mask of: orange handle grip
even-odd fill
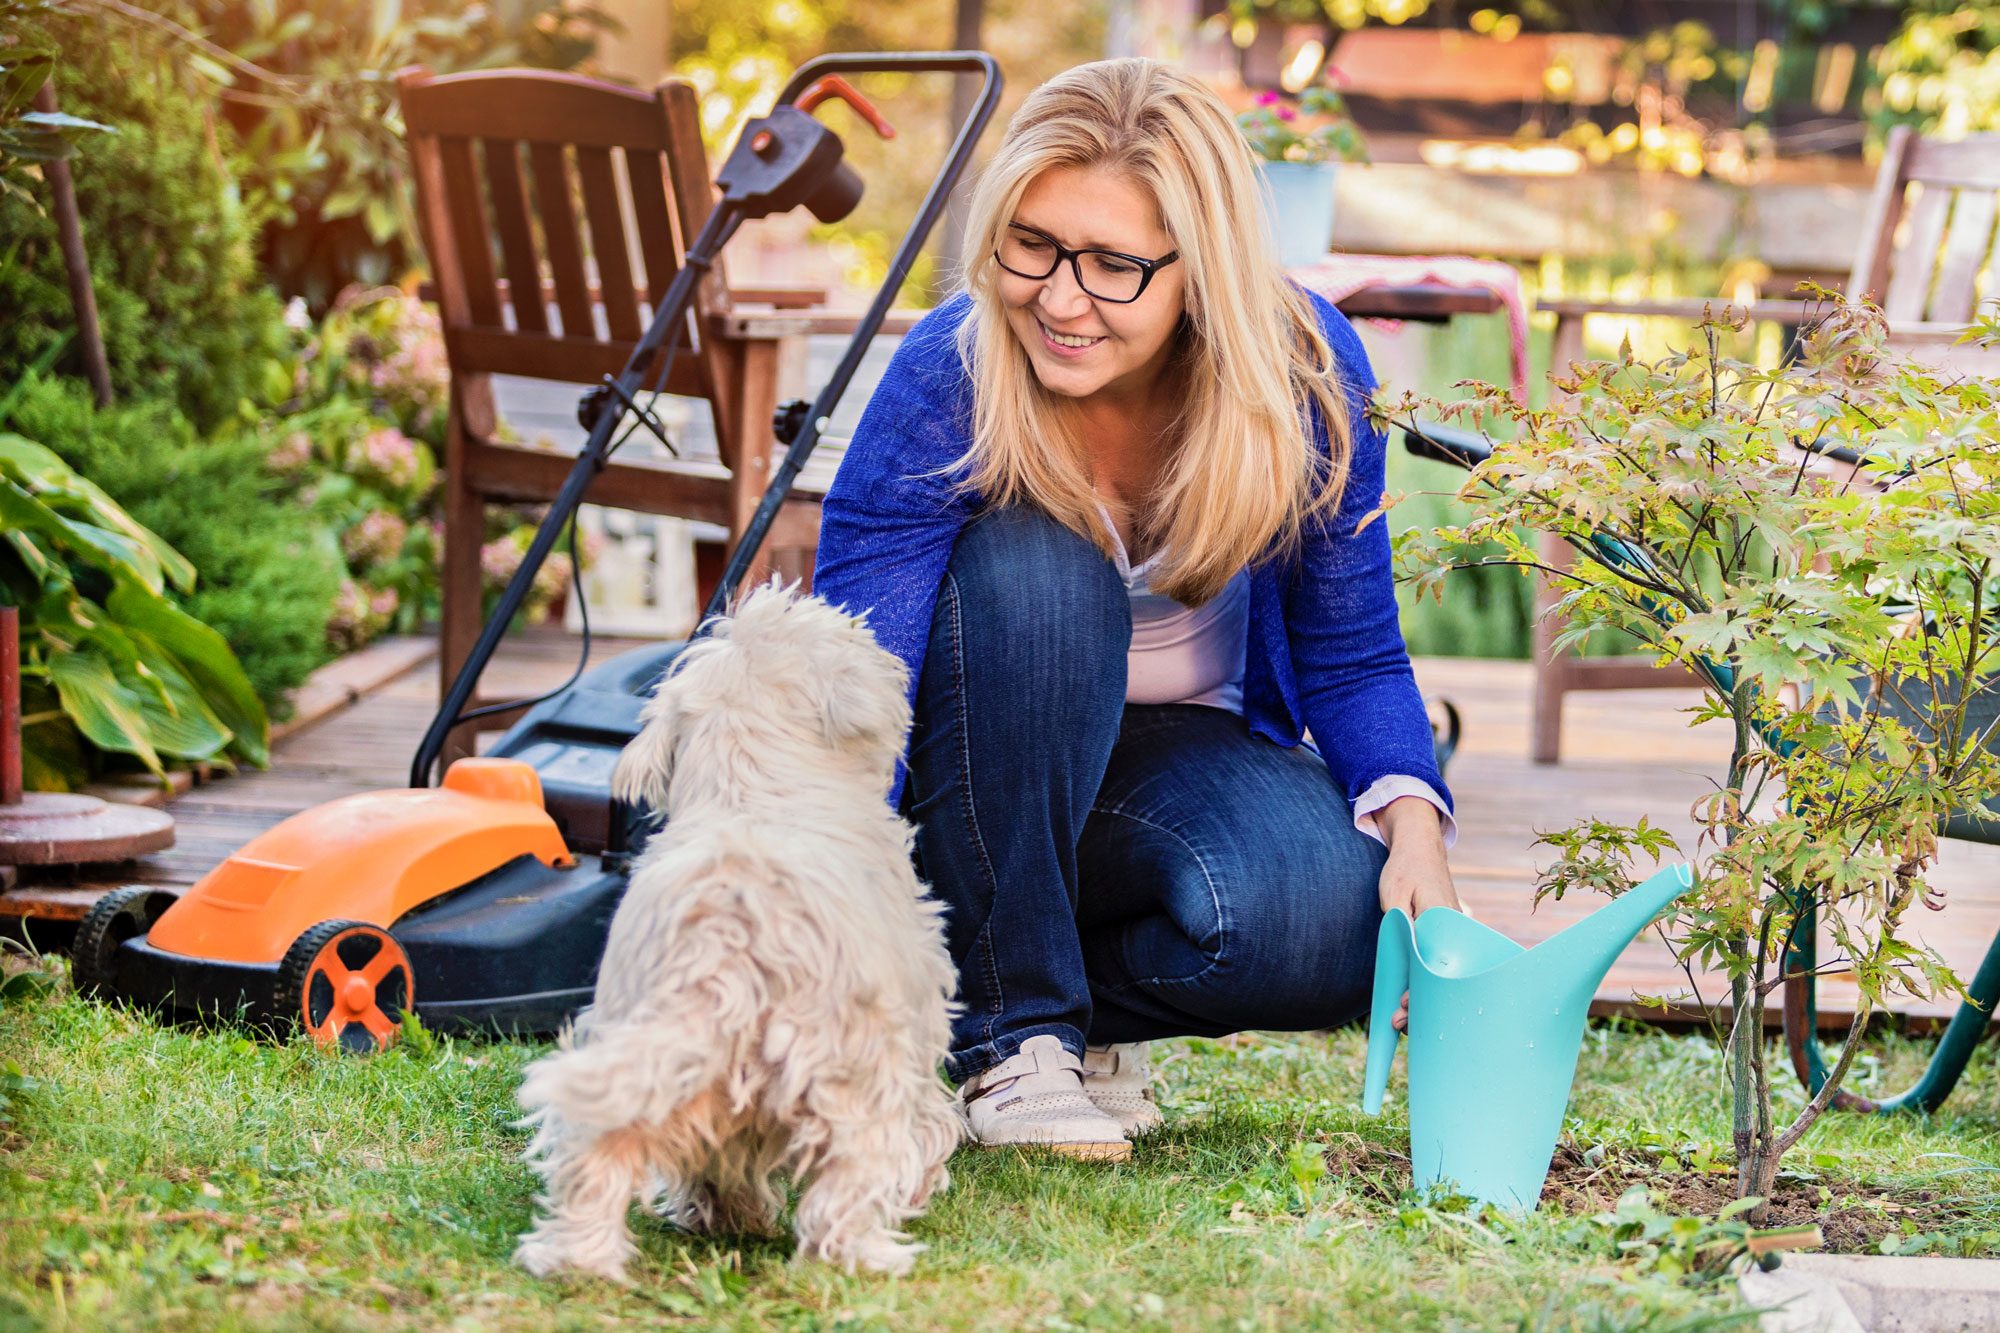
[[[896,137],[896,131],[874,106],[870,103],[841,76],[829,74],[816,79],[800,96],[795,103],[798,109],[809,114],[820,104],[831,97],[844,101],[874,129],[882,139],[888,140]]]

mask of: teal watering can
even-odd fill
[[[1408,990],[1410,1158],[1417,1187],[1448,1181],[1467,1197],[1526,1212],[1538,1204],[1566,1109],[1591,998],[1616,959],[1632,940],[1693,884],[1689,866],[1669,866],[1591,915],[1529,950],[1456,910],[1434,907],[1413,923],[1401,907],[1386,913],[1379,936],[1364,1093],[1364,1112],[1379,1114],[1397,1041],[1391,1018]]]

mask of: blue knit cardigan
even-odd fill
[[[1417,778],[1451,801],[1435,762],[1431,731],[1401,635],[1391,573],[1388,525],[1380,519],[1356,531],[1384,493],[1386,443],[1366,415],[1374,381],[1366,353],[1348,321],[1330,302],[1310,296],[1344,375],[1354,439],[1350,473],[1340,506],[1311,524],[1289,559],[1269,554],[1251,564],[1251,599],[1243,693],[1245,718],[1253,732],[1285,747],[1296,746],[1307,730],[1351,803],[1379,778],[1397,775]],[[815,592],[852,613],[864,612],[880,644],[907,663],[913,696],[923,663],[936,597],[959,532],[980,511],[980,500],[948,475],[971,444],[972,385],[956,349],[956,333],[973,306],[961,292],[925,316],[906,336],[866,408],[825,501],[815,574]],[[1317,447],[1327,449],[1326,425],[1316,407],[1311,422]],[[890,799],[896,801],[905,775],[900,765]]]

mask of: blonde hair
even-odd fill
[[[1141,531],[1165,554],[1151,587],[1190,606],[1208,601],[1242,568],[1272,547],[1293,548],[1306,521],[1339,500],[1350,468],[1351,428],[1334,355],[1308,298],[1285,279],[1263,227],[1243,225],[1261,209],[1251,153],[1222,101],[1189,74],[1149,59],[1127,58],[1080,65],[1040,86],[1023,102],[972,197],[967,224],[967,284],[975,309],[959,330],[959,351],[975,388],[973,444],[959,467],[965,484],[996,505],[1030,502],[1110,554],[1110,539],[1098,514],[1088,455],[1058,397],[1042,387],[1026,352],[1008,326],[991,256],[1029,183],[1051,167],[1104,167],[1121,172],[1150,194],[1185,273],[1183,318],[1171,367],[1186,400],[1170,434],[1171,451],[1160,486],[1135,517]],[[1329,454],[1315,450],[1303,408],[1316,404],[1328,430]]]

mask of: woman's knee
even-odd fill
[[[1123,658],[1130,644],[1130,598],[1110,561],[1091,542],[1035,509],[1012,505],[983,515],[962,531],[949,562],[948,575],[961,613],[968,618],[968,630],[999,648],[1026,648],[1040,654],[1072,658],[1080,654]]]
[[[1210,965],[1189,981],[1194,1004],[1212,1009],[1218,1027],[1299,1030],[1338,1026],[1364,1013],[1369,1001],[1381,913],[1377,894],[1380,860],[1365,849],[1344,848],[1341,856],[1280,856],[1258,867],[1209,867],[1207,888],[1217,896],[1223,931],[1207,942]]]

